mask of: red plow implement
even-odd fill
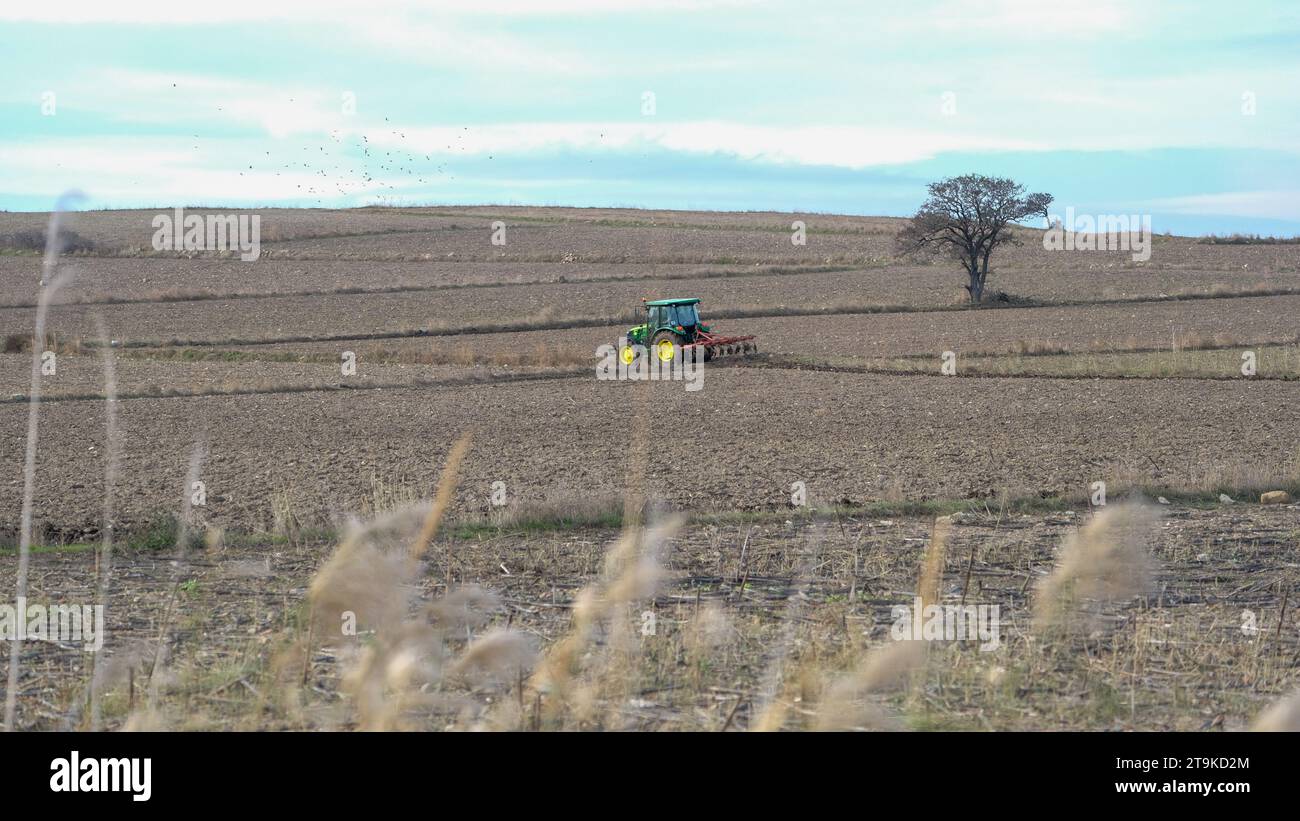
[[[693,348],[703,349],[704,361],[710,361],[716,358],[748,354],[757,352],[757,347],[754,335],[742,336],[722,336],[702,331],[697,331],[694,343],[683,346],[684,354]]]

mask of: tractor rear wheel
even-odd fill
[[[654,335],[650,348],[651,353],[661,362],[669,362],[676,356],[682,344],[681,339],[675,334],[670,331],[660,331]]]

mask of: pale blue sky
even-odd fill
[[[487,0],[483,3],[356,0],[185,2],[178,1],[5,3],[0,16],[0,209],[47,210],[62,189],[82,188],[93,207],[195,205],[355,205],[379,202],[553,204],[907,214],[921,202],[926,181],[966,170],[1010,175],[1085,213],[1151,213],[1156,231],[1300,233],[1300,4],[1288,2],[1089,2],[1064,6],[1039,0],[871,2]],[[46,92],[53,92],[54,116],[42,112]],[[654,114],[643,112],[646,91],[654,94]]]

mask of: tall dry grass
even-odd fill
[[[1251,726],[1252,730],[1259,732],[1300,732],[1300,690],[1296,690],[1288,696],[1278,700],[1259,715]]]
[[[447,594],[439,601],[412,614],[425,554],[436,535],[457,486],[460,468],[473,441],[467,433],[453,445],[439,480],[434,500],[428,505],[404,508],[366,523],[353,523],[334,553],[316,575],[308,589],[311,612],[306,652],[313,653],[313,639],[341,642],[345,657],[342,690],[350,697],[357,727],[364,730],[392,730],[418,726],[412,715],[447,705],[439,686],[448,670],[444,657],[446,632],[474,629],[495,605],[494,597],[473,587],[454,591],[446,577]],[[526,637],[504,630],[485,641],[482,637],[452,669],[457,676],[475,670],[498,673],[513,663],[523,670],[529,662]]]
[[[675,516],[650,527],[628,527],[607,552],[600,576],[574,596],[570,630],[551,645],[528,684],[535,703],[534,729],[557,729],[567,727],[621,729],[619,707],[631,697],[636,676],[639,641],[637,637],[634,605],[653,597],[664,572],[660,556],[665,545],[678,531],[683,521]]]
[[[41,350],[34,343],[32,350],[31,385],[28,396],[28,415],[23,475],[24,481],[20,525],[19,557],[16,575],[16,601],[26,600],[28,586],[28,576],[30,560],[41,388]],[[62,245],[59,233],[64,211],[83,196],[78,191],[68,191],[60,197],[51,215],[46,241],[33,336],[34,340],[46,339],[46,322],[49,307],[59,289],[73,277],[73,271],[58,271],[58,259]],[[6,731],[12,731],[15,726],[22,642],[16,635],[10,642],[4,717]]]
[[[619,710],[634,694],[645,621],[639,621],[635,606],[653,598],[665,574],[664,551],[685,522],[681,516],[671,515],[647,524],[646,484],[650,433],[649,402],[636,402],[629,427],[629,466],[624,486],[623,532],[606,553],[599,575],[573,597],[569,631],[551,644],[527,685],[533,701],[531,729],[585,728],[622,729],[624,721]]]
[[[902,723],[883,707],[870,701],[871,696],[891,692],[906,684],[926,663],[928,642],[917,640],[887,641],[869,651],[850,672],[837,678],[827,688],[819,709],[815,726],[818,730],[864,730],[899,729]],[[930,540],[924,553],[917,585],[917,593],[922,608],[940,602],[940,592],[952,527],[951,517],[937,517],[932,528]]]
[[[1127,502],[1104,507],[1085,524],[1066,538],[1053,571],[1038,584],[1035,597],[1034,624],[1036,632],[1044,633],[1057,629],[1087,628],[1093,626],[1105,606],[1128,599],[1150,590],[1155,566],[1147,544],[1159,520],[1158,512],[1148,504]]]
[[[389,512],[372,521],[352,524],[336,550],[312,580],[309,590],[311,612],[307,652],[327,645],[344,660],[340,688],[349,700],[352,726],[364,730],[422,729],[438,719],[447,727],[466,729],[517,729],[565,726],[607,726],[617,723],[617,704],[628,692],[635,664],[635,616],[629,608],[653,594],[663,569],[658,555],[681,521],[672,519],[650,528],[628,528],[608,552],[599,578],[575,596],[570,630],[539,657],[537,638],[506,626],[488,626],[501,604],[496,594],[475,585],[452,586],[448,562],[443,562],[444,594],[425,605],[418,603],[421,578],[438,559],[428,555],[455,491],[459,469],[471,444],[467,435],[452,448],[431,504]],[[490,700],[473,697],[484,692],[498,696]],[[450,648],[463,643],[458,655]]]
[[[802,697],[801,683],[808,671],[805,667],[796,665],[792,676],[787,669],[790,665],[789,658],[796,642],[796,633],[802,621],[809,602],[807,592],[812,579],[813,568],[817,565],[822,546],[820,533],[813,532],[803,556],[795,571],[795,582],[785,602],[778,636],[769,650],[760,681],[750,730],[756,732],[776,732],[784,727],[791,712],[797,692]]]
[[[654,528],[627,531],[608,552],[600,578],[575,597],[571,630],[540,657],[537,638],[507,625],[488,626],[502,605],[496,594],[475,585],[453,586],[448,562],[443,562],[444,594],[423,605],[418,602],[421,578],[438,559],[428,554],[446,515],[470,441],[467,435],[451,449],[432,504],[391,512],[367,523],[355,523],[310,584],[311,633],[321,645],[334,644],[344,660],[340,688],[349,700],[351,725],[363,730],[425,729],[433,722],[458,729],[520,729],[564,723],[604,725],[617,719],[600,706],[626,692],[633,661],[631,604],[652,595],[660,575],[659,550],[680,523],[674,519]],[[339,625],[356,624],[355,636]],[[599,629],[599,648],[592,645]]]
[[[175,553],[172,565],[170,592],[158,635],[147,685],[147,700],[141,712],[128,721],[141,730],[155,725],[159,714],[158,701],[168,654],[169,638],[178,597],[180,593],[186,560],[190,545],[190,530],[193,525],[193,487],[198,480],[207,452],[205,439],[201,436],[192,444],[176,528]]]
[[[122,450],[122,444],[117,422],[117,388],[114,355],[102,317],[95,313],[94,320],[98,338],[104,377],[106,454],[105,459],[103,520],[100,549],[96,556],[96,605],[106,610],[111,586],[114,531],[113,503]],[[104,668],[102,653],[96,652],[92,661],[90,696],[91,730],[98,731],[103,727],[102,694],[104,679]]]

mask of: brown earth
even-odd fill
[[[350,727],[338,643],[319,641],[297,662],[300,710],[279,703],[282,650],[301,641],[305,589],[333,546],[322,529],[429,498],[451,443],[467,429],[475,435],[449,515],[418,584],[424,601],[474,582],[500,595],[484,627],[513,624],[550,649],[568,628],[575,592],[598,576],[612,531],[582,524],[646,490],[653,512],[676,508],[695,517],[671,544],[664,584],[625,614],[659,613],[665,642],[643,641],[618,697],[602,697],[603,718],[563,726],[736,729],[755,727],[774,699],[790,707],[782,727],[812,727],[823,686],[885,641],[892,606],[911,600],[935,510],[961,509],[941,578],[944,601],[998,602],[1005,610],[1009,650],[990,657],[961,642],[938,646],[916,688],[885,703],[906,727],[1237,730],[1295,684],[1295,506],[1261,507],[1239,490],[1297,486],[1300,384],[1275,380],[969,378],[832,372],[827,364],[903,355],[967,354],[1254,344],[1293,340],[1300,295],[1226,296],[1231,293],[1300,287],[1300,246],[1207,245],[1190,238],[1158,237],[1151,261],[1138,265],[1125,253],[1046,253],[1033,232],[999,258],[990,288],[1051,304],[958,311],[960,272],[893,256],[898,220],[835,216],[486,207],[263,212],[264,257],[256,263],[148,251],[151,212],[93,212],[72,223],[101,250],[64,260],[81,270],[64,297],[126,304],[56,305],[50,317],[59,368],[42,380],[31,584],[36,597],[87,599],[96,565],[85,545],[102,534],[106,402],[78,397],[102,391],[98,351],[84,345],[96,310],[120,342],[187,340],[194,348],[115,347],[123,455],[113,506],[120,551],[110,600],[110,726],[136,725],[140,678],[162,658],[161,727]],[[1158,564],[1153,588],[1107,607],[1107,628],[1067,647],[1040,642],[1027,624],[1036,582],[1048,574],[1095,481],[1173,496],[1150,547]],[[722,333],[754,333],[772,358],[706,366],[701,389],[597,380],[594,352],[623,331],[614,319],[643,296],[700,295]],[[6,251],[0,258],[6,304],[0,314],[0,442],[0,546],[17,541],[29,405],[30,339],[39,255]],[[19,727],[83,727],[88,654],[48,643],[24,645]],[[213,545],[181,559],[134,541],[181,510],[190,452],[201,441],[206,502],[191,514]],[[422,726],[478,726],[488,707],[523,695],[510,687],[458,691],[455,709]],[[43,215],[2,214],[0,236],[44,226]],[[331,336],[345,340],[247,345],[242,340]],[[462,333],[388,339],[368,337],[422,328]],[[814,514],[792,507],[793,483],[804,482]],[[742,312],[842,311],[823,316],[724,316]],[[1244,608],[1261,617],[1263,638],[1240,630]],[[1190,294],[1217,298],[1116,304],[1115,300]],[[791,220],[808,222],[808,246],[789,244]],[[490,245],[490,222],[507,221],[508,246]],[[472,334],[523,319],[545,328]],[[0,585],[13,585],[16,562],[0,555]],[[888,313],[844,313],[867,305],[930,309]],[[339,355],[357,353],[358,374],[342,376]],[[494,482],[505,482],[506,507],[490,505]],[[518,726],[544,726],[525,704]],[[564,329],[575,316],[602,325]]]
[[[1188,338],[1237,344],[1291,341],[1296,335],[1293,317],[1300,306],[1300,295],[1244,297],[1030,308],[871,313],[820,316],[762,317],[762,313],[821,309],[815,304],[803,305],[783,299],[784,276],[703,281],[673,285],[670,293],[702,295],[706,320],[710,305],[725,315],[711,323],[724,332],[759,334],[765,350],[821,356],[879,356],[923,353],[1006,351],[1045,345],[1082,350],[1183,346]],[[581,352],[594,350],[592,340],[613,341],[634,318],[630,310],[646,287],[622,284],[585,285],[574,283],[521,288],[487,288],[428,293],[344,294],[92,306],[59,304],[51,309],[47,330],[67,338],[95,336],[93,315],[102,316],[111,337],[128,344],[208,342],[233,347],[248,341],[305,338],[371,339],[390,334],[418,336],[421,331],[469,331],[463,342],[487,351],[494,350],[481,332],[505,325],[542,328],[548,346]],[[0,327],[6,335],[31,333],[35,312],[29,308],[0,308]],[[874,311],[871,305],[833,305],[829,310]],[[597,334],[581,325],[594,321],[602,324]],[[726,311],[759,316],[726,318]]]
[[[484,285],[558,282],[597,279],[664,279],[669,282],[683,279],[754,272],[753,266],[713,266],[657,264],[629,265],[561,263],[520,263],[507,266],[489,262],[391,262],[323,260],[302,261],[265,259],[252,263],[205,258],[189,259],[157,255],[145,257],[65,257],[64,266],[74,274],[59,291],[60,302],[179,301],[238,295],[265,295],[343,291],[438,290]],[[4,288],[6,305],[35,305],[40,268],[39,257],[0,255],[0,283]],[[413,299],[438,298],[416,294]]]
[[[599,381],[591,374],[533,382],[468,384],[457,388],[388,388],[120,401],[118,410],[125,448],[120,502],[123,520],[137,525],[176,506],[193,442],[205,437],[209,454],[202,474],[211,495],[204,516],[225,527],[269,528],[273,498],[287,493],[301,521],[328,524],[367,508],[373,481],[408,487],[414,499],[428,494],[449,443],[466,427],[477,430],[475,456],[467,465],[456,509],[464,514],[485,510],[491,483],[503,480],[520,504],[621,497],[636,408],[644,403],[652,426],[654,462],[690,472],[691,482],[657,482],[662,496],[675,505],[697,510],[768,509],[788,506],[792,482],[804,481],[813,505],[888,499],[911,500],[1081,493],[1095,480],[1191,486],[1222,480],[1282,480],[1295,475],[1297,448],[1277,444],[1300,440],[1300,385],[1167,380],[956,379],[941,377],[901,377],[706,367],[702,390],[690,393],[683,382],[646,384]],[[103,402],[66,399],[43,405],[36,518],[57,541],[95,532],[102,505]],[[6,404],[0,438],[7,453],[21,455],[25,432],[25,404]],[[21,491],[21,459],[14,458],[0,494],[0,508],[17,511]]]
[[[420,383],[499,379],[540,370],[535,367],[487,366],[372,362],[362,355],[355,373],[343,376],[341,360],[280,362],[261,359],[181,361],[153,358],[138,358],[132,353],[115,358],[116,393],[121,396],[267,391],[292,391],[316,388],[398,386]],[[44,398],[104,396],[105,388],[101,357],[96,355],[65,355],[58,359],[56,373],[42,380],[41,391]],[[30,354],[0,354],[0,401],[22,402],[13,398],[30,392]]]

